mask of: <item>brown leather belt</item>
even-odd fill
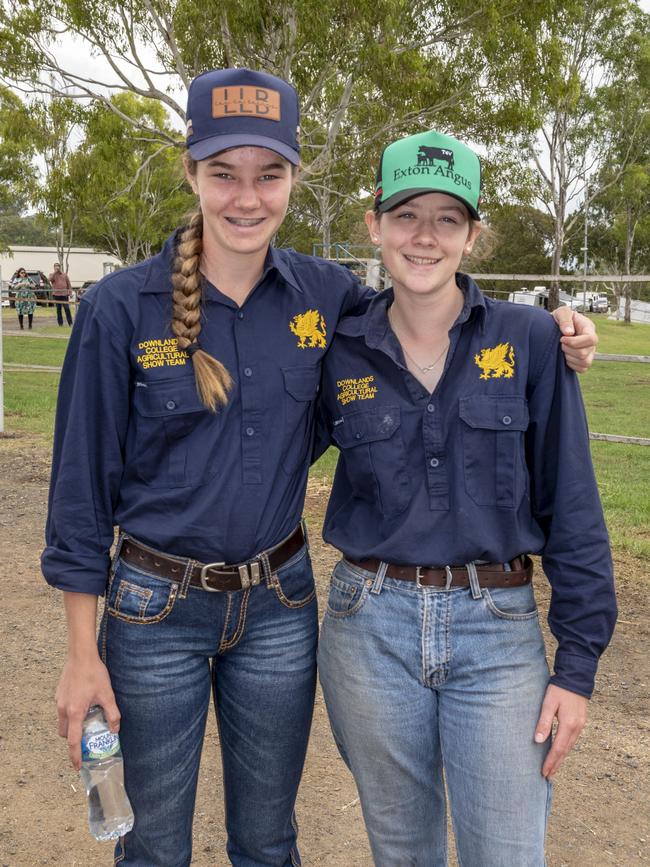
[[[128,536],[124,537],[120,551],[120,557],[128,564],[161,578],[182,584],[189,571],[189,585],[195,587],[214,592],[238,591],[260,584],[268,574],[277,571],[305,545],[305,536],[301,524],[290,535],[276,546],[261,553],[249,561],[237,564],[213,563],[205,564],[191,559],[165,554],[147,546]]]
[[[421,586],[429,587],[466,587],[470,585],[469,575],[466,566],[430,567],[388,564],[386,572],[387,577],[414,582]],[[526,554],[512,560],[509,564],[511,571],[507,571],[502,563],[475,564],[480,586],[488,588],[522,586],[531,582],[533,571],[533,563]],[[357,560],[346,556],[348,562],[364,570],[375,573],[379,570],[381,561],[375,558],[365,558]]]

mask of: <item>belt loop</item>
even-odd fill
[[[111,560],[109,574],[109,579],[113,577],[118,563],[124,541],[127,537],[125,533],[120,530],[118,535],[118,539]]]
[[[379,567],[375,576],[373,584],[370,592],[377,595],[380,594],[382,589],[384,580],[388,566],[388,563],[381,561]]]
[[[482,598],[482,595],[477,572],[475,562],[470,562],[464,565],[467,570],[473,599],[476,600]]]
[[[271,589],[273,584],[273,576],[268,555],[265,551],[259,554],[259,561],[262,567],[262,575],[268,589]]]
[[[179,599],[185,599],[187,596],[189,586],[193,569],[197,562],[192,559],[188,558],[183,578],[181,579],[179,593]]]

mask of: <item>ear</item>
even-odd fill
[[[370,238],[373,244],[379,245],[380,241],[380,224],[374,211],[369,210],[364,214],[364,219],[369,232]]]
[[[475,221],[472,221],[470,225],[470,229],[467,240],[464,247],[463,252],[464,255],[469,255],[472,251],[475,242],[481,231],[481,225]]]
[[[185,165],[184,170],[186,179],[190,185],[194,193],[198,196],[198,187],[196,181],[196,175],[189,172]]]

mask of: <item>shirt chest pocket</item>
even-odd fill
[[[401,430],[400,408],[396,406],[385,406],[367,410],[362,410],[346,414],[341,422],[333,426],[332,437],[340,449],[346,475],[355,496],[375,504],[384,517],[397,516],[408,507],[411,495],[411,484],[407,469],[406,452]]]
[[[218,417],[212,416],[200,401],[193,377],[152,383],[135,388],[134,398],[135,414],[135,463],[137,474],[141,479],[153,487],[180,487],[201,483],[211,474],[209,465],[211,450],[206,440],[207,425],[218,424]]]
[[[285,421],[281,460],[284,470],[290,475],[305,465],[311,452],[313,437],[314,409],[320,383],[320,366],[282,368],[285,392]]]
[[[459,402],[465,487],[468,494],[477,505],[517,508],[528,487],[528,475],[525,459],[525,448],[524,433],[530,424],[527,401],[522,397],[480,395],[462,398]]]

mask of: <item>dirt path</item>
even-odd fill
[[[0,867],[31,867],[42,864],[91,867],[111,864],[110,846],[94,843],[86,830],[84,797],[77,776],[67,765],[64,743],[55,735],[55,712],[52,699],[65,645],[61,594],[48,588],[40,577],[38,558],[42,545],[49,457],[43,442],[26,436],[0,439],[0,609],[2,701],[0,744],[3,771],[0,793]],[[591,704],[591,722],[558,780],[548,839],[549,867],[589,867],[650,865],[649,771],[650,739],[648,636],[650,627],[647,605],[650,576],[647,564],[629,557],[616,557],[621,617],[613,643],[602,663],[597,692]],[[372,867],[353,781],[337,755],[330,735],[322,699],[319,694],[310,748],[298,806],[304,867]],[[214,723],[210,721],[203,760],[195,828],[194,865],[226,867],[217,739]],[[329,571],[336,558],[335,552],[319,543],[316,528],[327,496],[325,486],[312,482],[308,499],[314,564],[323,608]],[[547,604],[546,581],[540,576],[535,580],[542,609]]]

